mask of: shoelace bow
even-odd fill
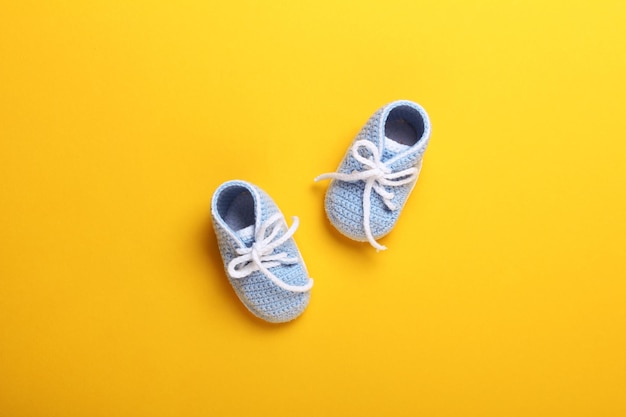
[[[371,230],[371,196],[372,190],[380,196],[388,209],[395,212],[398,208],[392,201],[395,195],[393,192],[388,191],[386,187],[397,187],[408,184],[416,180],[420,170],[414,166],[397,172],[395,172],[381,160],[382,155],[375,144],[367,140],[358,140],[354,144],[351,150],[352,157],[364,167],[361,171],[356,170],[348,174],[335,172],[323,174],[315,178],[315,181],[327,179],[334,179],[346,182],[352,182],[365,181],[365,186],[363,196],[363,223],[365,234],[369,243],[379,251],[387,248],[379,243],[374,239]],[[362,155],[360,149],[366,149],[370,154],[369,158]]]
[[[298,217],[293,217],[293,224],[283,235],[277,238],[282,229],[283,219],[280,213],[276,213],[266,220],[255,232],[255,240],[251,247],[244,247],[235,249],[239,256],[232,259],[228,265],[228,272],[233,279],[239,279],[244,278],[256,271],[260,271],[276,285],[285,290],[293,292],[305,292],[312,288],[313,281],[310,277],[307,283],[301,286],[287,284],[274,275],[269,269],[284,264],[288,265],[297,263],[299,258],[291,257],[285,252],[274,253],[274,250],[287,241],[295,232],[299,223]]]

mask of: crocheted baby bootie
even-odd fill
[[[294,216],[292,225],[289,229],[281,212],[271,198],[263,191],[256,186],[244,181],[234,180],[222,184],[215,192],[212,199],[212,221],[227,276],[236,293],[245,306],[256,316],[269,322],[278,323],[293,320],[301,314],[309,303],[310,293],[313,281],[309,276],[299,251],[292,236],[298,226],[298,219]]]
[[[327,216],[336,229],[349,238],[359,241],[367,241],[378,250],[387,249],[376,241],[390,232],[395,225],[402,209],[416,182],[421,168],[422,158],[427,146],[431,129],[428,115],[421,106],[413,102],[401,100],[393,102],[379,109],[367,122],[354,140],[336,172],[320,175],[314,180],[332,179],[325,198],[325,208]]]

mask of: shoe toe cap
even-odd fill
[[[335,181],[329,188],[326,194],[325,203],[325,208],[327,216],[335,228],[344,235],[356,241],[367,241],[364,225],[363,202],[363,185],[358,183],[350,183]],[[389,210],[384,204],[381,198],[376,195],[372,195],[370,207],[370,213],[369,224],[373,237],[377,239],[386,235],[393,229],[397,220],[399,214],[399,210],[393,211]]]
[[[308,305],[310,298],[310,291],[300,293],[288,291],[278,287],[259,272],[256,272],[250,276],[240,280],[231,280],[237,294],[246,307],[256,316],[269,322],[278,323],[290,321],[301,315]],[[289,265],[275,268],[271,271],[283,282],[293,285],[305,285],[309,278],[304,269],[299,265]]]

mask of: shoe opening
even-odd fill
[[[217,204],[217,211],[219,215],[224,221],[228,227],[235,231],[242,230],[255,224],[255,208],[254,199],[250,190],[242,186],[232,186],[222,191]]]
[[[392,109],[388,115],[385,124],[385,137],[402,145],[409,146],[415,145],[424,135],[425,127],[424,119],[421,113],[416,109],[408,105],[401,105]]]

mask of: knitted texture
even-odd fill
[[[273,200],[257,186],[244,181],[234,180],[222,184],[214,193],[212,201],[212,222],[227,276],[237,295],[246,307],[256,316],[269,322],[277,323],[293,320],[303,312],[309,303],[310,291],[302,292],[294,292],[280,288],[258,269],[244,278],[235,279],[229,274],[228,266],[231,261],[238,256],[237,248],[251,248],[255,242],[255,236],[242,236],[230,227],[224,219],[226,213],[233,208],[232,204],[241,201],[237,197],[244,193],[249,193],[253,201],[252,215],[255,232],[271,216],[280,212]],[[274,250],[275,253],[285,253],[292,258],[296,258],[297,262],[271,267],[271,272],[280,280],[286,284],[304,286],[309,280],[308,272],[293,238],[290,238]],[[283,218],[278,237],[284,235],[287,229]]]
[[[428,116],[424,109],[416,103],[402,100],[393,102],[381,108],[373,114],[357,135],[337,169],[337,173],[348,174],[362,171],[366,168],[352,156],[352,148],[356,142],[364,140],[372,142],[378,149],[381,161],[395,173],[412,167],[419,168],[430,137],[430,124]],[[346,236],[357,241],[367,241],[363,221],[368,221],[371,229],[371,233],[375,239],[385,236],[392,230],[417,180],[417,174],[415,180],[407,184],[395,187],[384,187],[385,191],[393,193],[392,204],[397,209],[391,210],[378,193],[372,192],[370,198],[370,219],[364,219],[363,199],[366,181],[348,182],[333,178],[325,195],[325,211],[330,221],[336,229]],[[417,134],[415,143],[398,152],[391,151],[385,144],[390,139],[385,139],[387,121],[393,111],[393,118],[409,123]],[[372,157],[365,151],[359,151],[365,157]]]

